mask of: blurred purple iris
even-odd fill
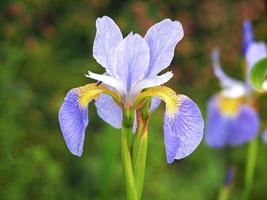
[[[89,121],[88,116],[88,103],[94,99],[98,115],[105,121],[116,128],[121,128],[123,111],[127,109],[134,110],[148,97],[152,97],[150,112],[156,109],[162,100],[166,103],[166,110],[164,116],[164,141],[166,149],[167,162],[171,163],[176,159],[180,159],[185,157],[192,153],[199,144],[202,138],[204,125],[201,113],[197,105],[188,97],[184,95],[178,95],[172,90],[165,86],[160,86],[172,78],[173,74],[170,71],[158,76],[160,72],[169,66],[173,58],[176,45],[183,37],[183,29],[180,22],[167,19],[163,20],[151,27],[143,37],[138,34],[130,33],[124,38],[119,28],[111,18],[106,16],[97,19],[96,24],[97,29],[93,47],[93,55],[96,60],[105,70],[105,74],[97,74],[89,71],[87,77],[99,81],[103,84],[90,84],[70,90],[65,99],[59,111],[59,120],[61,129],[67,146],[71,153],[78,156],[82,155],[84,141],[85,131]]]
[[[222,70],[219,60],[219,50],[217,49],[213,50],[212,55],[213,66],[215,75],[219,80],[222,87],[222,91],[210,99],[208,103],[208,107],[206,131],[206,142],[211,147],[218,148],[226,146],[233,146],[240,145],[253,139],[259,131],[259,118],[257,113],[253,106],[253,99],[249,97],[251,96],[252,88],[249,82],[249,73],[253,65],[260,59],[267,56],[267,50],[266,45],[262,42],[255,42],[253,38],[252,26],[249,21],[244,21],[244,33],[243,48],[247,66],[246,75],[246,81],[243,82],[233,79],[225,74]]]

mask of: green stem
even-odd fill
[[[144,131],[141,136],[139,147],[137,154],[136,162],[134,164],[134,172],[136,183],[136,187],[137,191],[138,199],[141,199],[143,191],[144,179],[146,166],[147,148],[148,135],[147,130],[144,130]]]
[[[245,186],[243,194],[243,200],[247,200],[249,199],[252,188],[254,174],[256,163],[257,158],[258,144],[257,138],[256,138],[250,142],[248,148],[248,153],[246,167],[245,182]]]
[[[122,129],[121,138],[121,152],[123,171],[125,183],[126,200],[137,200],[137,196],[136,192],[135,183],[133,172],[132,164],[129,146],[128,137],[129,134],[132,134],[132,128],[130,127],[124,127],[123,125]]]
[[[230,187],[222,187],[219,194],[218,200],[227,200],[229,196],[230,192]]]

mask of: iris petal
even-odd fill
[[[208,105],[206,129],[206,143],[211,147],[217,148],[225,146],[227,140],[227,136],[229,128],[229,118],[222,116],[222,115],[218,107],[217,97],[214,97],[209,100]]]
[[[71,153],[77,156],[81,156],[83,151],[83,147],[85,132],[85,130],[88,124],[89,119],[88,118],[88,111],[86,107],[82,109],[79,105],[79,97],[77,89],[73,89],[71,90],[70,90],[65,99],[63,104],[60,109],[59,114],[59,119],[60,125],[63,135],[65,141],[67,146]]]
[[[98,115],[106,122],[112,126],[116,128],[121,128],[122,118],[122,111],[120,107],[116,104],[112,97],[109,96],[105,94],[101,94],[99,98],[95,101],[95,103],[97,110]]]
[[[145,72],[149,64],[149,48],[147,44],[143,38],[139,35],[130,33],[124,40],[122,40],[116,49],[116,57],[114,65],[113,69],[114,68],[116,68],[116,71],[117,79],[122,81],[126,86],[127,90],[127,96],[132,94],[131,93],[132,87],[138,82],[144,78]]]
[[[231,88],[237,86],[243,86],[243,83],[237,80],[233,79],[225,74],[222,69],[220,64],[219,57],[219,49],[214,49],[212,52],[212,59],[214,72],[216,76],[220,81],[221,84],[223,88]]]
[[[255,110],[249,106],[243,105],[240,108],[239,114],[236,119],[235,117],[231,123],[229,129],[229,135],[228,133],[227,143],[232,146],[239,145],[254,139],[259,130],[259,118]]]
[[[61,130],[66,144],[71,153],[77,156],[81,156],[83,151],[84,138],[85,134],[85,130],[87,126],[89,121],[88,116],[88,103],[94,99],[98,97],[98,96],[103,90],[99,89],[95,84],[88,84],[78,88],[71,89],[66,96],[62,105],[59,111],[59,121]]]
[[[150,112],[152,112],[157,109],[161,102],[162,101],[158,98],[154,97],[152,97],[151,101]]]
[[[208,111],[207,125],[206,136],[206,141],[209,146],[216,148],[223,147],[227,145],[233,146],[240,145],[249,141],[253,139],[256,135],[259,129],[259,119],[256,111],[252,108],[244,104],[241,105],[238,112],[236,116],[227,116],[220,112],[218,105],[218,100],[215,96],[210,102],[209,100]]]
[[[96,29],[97,27],[93,48],[93,55],[97,62],[103,66],[110,75],[113,75],[112,60],[112,53],[114,56],[114,50],[122,39],[123,39],[123,37],[119,28],[116,24],[110,17],[104,16],[102,18],[98,18],[96,21]]]
[[[175,47],[180,40],[181,40],[184,35],[183,29],[181,23],[177,21],[171,21],[170,19],[166,19],[154,25],[149,29],[144,37],[146,41],[150,48],[150,62],[149,67],[146,73],[146,77],[153,77],[158,74],[158,73],[164,69],[169,66],[173,58],[174,54]]]
[[[252,27],[252,25],[250,21],[246,20],[245,22],[244,20],[243,27],[243,54],[245,55],[247,50],[249,46],[254,40],[253,32]]]
[[[166,150],[167,160],[168,163],[172,163],[176,159],[181,159],[187,156],[193,152],[200,143],[203,135],[204,122],[203,121],[202,115],[198,107],[195,102],[194,102],[188,97],[184,95],[178,95],[179,106],[177,111],[174,117],[172,117],[165,113],[164,120],[164,134]]]

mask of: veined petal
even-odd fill
[[[120,107],[116,104],[112,97],[102,93],[98,99],[96,99],[95,103],[97,110],[98,115],[106,122],[112,126],[116,128],[121,128],[122,120],[122,111]]]
[[[175,91],[165,86],[156,86],[158,87],[153,87],[146,90],[137,96],[137,97],[134,103],[134,107],[138,107],[141,102],[147,97],[155,97],[165,102],[166,106],[166,114],[171,117],[173,118],[179,106],[180,101],[178,101],[178,96]]]
[[[85,75],[86,77],[103,82],[105,84],[112,87],[118,91],[122,96],[125,95],[125,87],[123,83],[112,77],[108,75],[103,74],[101,75],[102,74],[97,74],[89,71],[88,74],[89,75]]]
[[[168,163],[172,163],[176,159],[181,159],[187,156],[193,152],[200,143],[202,139],[203,135],[204,124],[201,112],[195,102],[194,102],[188,97],[184,95],[178,95],[179,106],[177,111],[175,114],[174,119],[167,114],[165,114],[164,119],[164,134],[166,150],[167,160]]]
[[[93,46],[93,55],[97,62],[103,66],[110,75],[113,75],[112,60],[112,54],[114,57],[114,49],[118,46],[119,42],[123,39],[123,37],[119,28],[116,24],[110,17],[104,16],[102,18],[98,18],[96,21],[96,25],[97,31],[96,29],[96,34]]]
[[[156,76],[152,78],[148,78],[144,79],[136,84],[133,88],[132,90],[132,94],[135,96],[136,95],[141,91],[146,88],[148,88],[158,86],[163,84],[167,82],[173,77],[173,73],[171,72],[167,72],[159,76]]]
[[[62,105],[59,112],[59,121],[61,130],[66,144],[71,153],[77,156],[81,156],[83,151],[84,138],[85,134],[85,130],[88,124],[89,119],[88,118],[88,103],[97,97],[103,91],[94,84],[89,84],[78,88],[71,89],[66,96]]]
[[[144,37],[150,49],[150,63],[146,73],[146,77],[152,77],[156,75],[161,71],[170,65],[171,62],[173,58],[174,54],[175,47],[180,40],[181,40],[184,35],[183,28],[180,22],[178,21],[171,21],[170,19],[166,19],[154,25],[149,29]]]
[[[212,52],[212,59],[214,72],[216,76],[220,81],[221,84],[223,88],[243,87],[244,87],[242,82],[231,78],[224,73],[220,65],[219,56],[219,49],[214,49]]]
[[[116,60],[115,58],[114,68],[116,68],[116,73],[117,77],[116,78],[120,80],[126,85],[128,95],[129,94],[131,94],[132,87],[138,82],[144,78],[145,72],[149,64],[149,48],[147,44],[143,38],[139,35],[130,33],[124,40],[122,40],[116,49]]]
[[[252,24],[251,21],[247,20],[245,22],[244,20],[243,27],[243,54],[245,55],[249,46],[254,40],[253,32],[252,28]]]

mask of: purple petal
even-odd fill
[[[154,97],[152,97],[151,101],[150,112],[152,112],[157,109],[161,102],[162,101],[158,98]]]
[[[165,113],[164,120],[164,139],[166,150],[167,162],[172,163],[176,159],[181,159],[187,156],[193,152],[200,143],[203,135],[204,122],[200,111],[196,103],[194,102],[188,97],[184,95],[178,95],[179,103],[179,107],[173,119]]]
[[[128,94],[129,93],[130,93],[133,86],[138,82],[144,78],[144,74],[148,66],[149,62],[149,48],[144,39],[139,35],[130,33],[119,45],[116,50],[116,61],[113,67],[117,69],[116,70],[117,79],[121,80],[126,86]]]
[[[229,127],[229,132],[227,140],[227,142],[230,146],[234,146],[242,144],[251,140],[254,139],[257,134],[259,130],[259,118],[255,110],[252,108],[246,105],[241,105],[238,116],[230,121],[231,123]]]
[[[249,45],[249,46],[246,53],[246,59],[248,66],[249,71],[255,63],[261,59],[267,56],[267,47],[265,43],[263,42],[254,42]]]
[[[81,156],[83,151],[84,138],[85,134],[85,130],[87,126],[89,121],[88,116],[88,111],[87,107],[83,108],[82,109],[79,105],[79,96],[78,91],[77,89],[73,89],[69,91],[64,100],[64,102],[61,107],[59,113],[59,121],[61,130],[66,144],[71,153],[77,156]]]
[[[263,140],[266,144],[267,142],[267,130],[266,128],[263,134]]]
[[[93,48],[93,55],[97,62],[103,66],[110,75],[113,75],[113,70],[111,66],[112,60],[112,54],[114,57],[114,49],[118,46],[119,42],[123,39],[123,37],[119,28],[116,24],[110,17],[104,16],[102,18],[98,18],[96,21],[96,29],[97,27]]]
[[[150,48],[150,62],[149,67],[146,74],[146,77],[153,77],[163,70],[169,66],[172,60],[174,55],[174,51],[177,44],[182,38],[184,34],[182,26],[180,22],[176,21],[171,21],[170,19],[166,19],[152,26],[147,32],[145,36],[145,39]]]
[[[214,97],[209,101],[208,110],[207,124],[206,135],[206,140],[207,144],[211,147],[217,148],[222,147],[227,145],[232,146],[240,145],[249,141],[253,139],[256,135],[259,129],[259,119],[257,114],[254,109],[244,104],[241,105],[238,112],[235,116],[228,116],[221,112],[218,106],[218,98]]]
[[[112,97],[109,96],[105,94],[101,94],[99,98],[95,101],[95,103],[97,110],[97,114],[106,122],[112,126],[116,128],[121,128],[122,118],[122,111],[120,107],[116,104]]]
[[[218,101],[217,97],[213,97],[208,103],[207,119],[206,128],[206,143],[211,147],[216,148],[223,147],[225,144],[227,139],[227,135],[229,127],[229,119],[226,117],[222,116],[219,109],[218,108]]]
[[[243,27],[243,54],[245,55],[249,45],[254,41],[253,31],[252,29],[252,25],[251,21],[247,20],[245,22],[244,20]]]

